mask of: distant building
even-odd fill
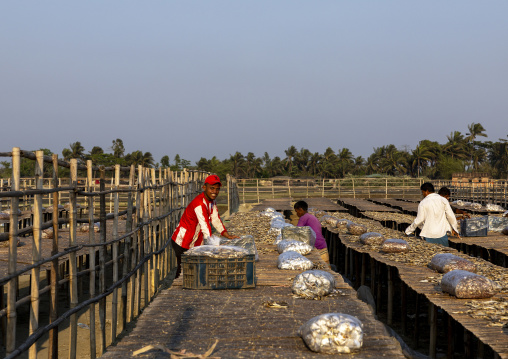
[[[492,186],[493,183],[491,175],[488,173],[474,172],[469,173],[452,173],[452,185],[457,186],[468,184],[473,184],[477,186],[483,187]]]

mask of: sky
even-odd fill
[[[437,1],[343,1],[339,0],[175,1],[22,1],[7,0],[0,3],[0,152],[8,152],[15,146],[27,151],[46,147],[55,153],[79,140],[87,151],[98,145],[108,152],[114,139],[122,138],[127,152],[138,150],[151,152],[157,163],[164,154],[173,159],[176,154],[194,163],[202,157],[223,160],[236,152],[285,157],[284,150],[291,146],[321,153],[330,147],[335,151],[348,147],[355,156],[368,157],[376,147],[393,144],[398,148],[412,150],[423,138],[445,144],[447,135],[456,130],[466,133],[469,123],[480,123],[486,128],[487,140],[495,141],[508,135],[508,0],[479,1],[459,0]]]

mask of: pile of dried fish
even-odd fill
[[[322,225],[327,225],[332,227],[336,227],[337,225],[337,218],[330,215],[323,215],[322,217],[321,215],[320,221]]]
[[[388,212],[379,212],[367,211],[363,214],[378,221],[385,221],[390,220],[399,223],[411,223],[415,220],[415,216],[404,214]]]
[[[405,253],[409,251],[410,250],[410,246],[409,245],[405,240],[392,238],[393,239],[387,239],[382,243],[381,247],[381,251],[385,253]]]
[[[44,229],[42,232],[42,238],[45,239],[52,239],[54,235],[53,228],[54,227],[49,227],[51,228]]]
[[[293,294],[309,299],[319,299],[332,293],[336,285],[334,276],[328,272],[320,270],[309,270],[297,275],[294,280],[292,287]]]
[[[78,228],[78,231],[83,232],[89,233],[89,224],[84,224]],[[94,223],[93,228],[94,232],[96,233],[100,232],[100,223],[98,222],[96,223]]]
[[[239,238],[233,239],[228,239],[221,237],[220,241],[220,245],[232,246],[237,247],[244,248],[249,254],[253,254],[255,258],[255,261],[259,261],[259,255],[255,244],[254,237],[251,235],[244,235]]]
[[[315,352],[328,354],[345,353],[349,353],[360,349],[363,344],[363,324],[355,317],[346,314],[338,313],[327,313],[315,317],[311,319],[306,323],[300,327],[298,333],[302,338],[309,349]]]
[[[443,291],[462,299],[478,299],[489,298],[496,294],[500,289],[496,283],[485,277],[477,274],[462,270],[453,270],[443,275],[441,282],[441,287]]]
[[[501,298],[494,298],[496,299],[485,301],[480,301],[476,300],[470,301],[465,303],[465,305],[471,308],[465,312],[474,318],[480,318],[489,320],[491,322],[488,326],[501,326],[508,327],[508,300]]]
[[[380,233],[376,232],[369,232],[362,234],[359,239],[362,244],[369,245],[380,245],[385,241],[385,237]]]
[[[0,212],[0,220],[8,220],[10,219],[10,215],[9,214]]]
[[[310,253],[311,252],[313,247],[306,243],[296,240],[288,239],[284,239],[286,240],[281,240],[277,245],[277,249],[279,253],[283,253],[289,251],[294,251],[302,255],[306,255]]]
[[[282,240],[290,239],[299,241],[307,244],[314,248],[316,238],[316,234],[311,227],[306,226],[302,227],[291,226],[291,227],[288,226],[281,229]]]
[[[488,230],[491,231],[498,232],[502,232],[504,228],[508,227],[508,217],[507,217],[488,216]]]
[[[430,268],[437,271],[441,273],[446,273],[452,270],[458,269],[463,270],[474,273],[476,272],[476,265],[470,261],[450,253],[440,253],[433,256],[429,264]]]
[[[294,251],[288,251],[279,255],[277,262],[278,269],[301,270],[308,270],[313,268],[313,263],[308,259],[302,255]]]
[[[353,223],[349,220],[344,218],[338,218],[336,224],[336,228],[344,230],[347,230],[347,225],[351,223]]]
[[[271,218],[264,216],[260,216],[258,212],[237,212],[229,218],[229,222],[225,222],[228,228],[228,232],[233,235],[241,236],[242,235],[252,235],[256,243],[267,243],[272,244],[277,236],[278,235],[269,232]]]
[[[198,247],[194,247],[185,252],[183,255],[188,256],[204,256],[214,258],[224,259],[233,258],[240,258],[244,257],[249,254],[247,250],[243,248],[231,246],[221,246],[203,245]]]
[[[508,227],[505,228],[500,232],[504,235],[508,235]]]
[[[488,203],[490,204],[486,204],[485,209],[488,211],[497,211],[501,212],[505,210],[504,209],[502,206],[495,204]]]
[[[363,225],[355,223],[351,222],[353,223],[348,223],[346,227],[349,233],[353,235],[359,235],[363,234],[367,232],[367,227]]]

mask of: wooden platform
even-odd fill
[[[462,252],[475,257],[480,257],[493,263],[500,266],[508,267],[508,236],[502,235],[501,233],[489,232],[487,237],[461,237],[461,239],[454,237],[449,237],[449,241],[450,247],[454,248]]]
[[[357,241],[351,241],[352,237],[341,233],[336,228],[325,228],[325,237],[330,244],[331,258],[336,258],[344,260],[337,268],[358,285],[370,285],[372,292],[377,293],[378,307],[387,307],[387,315],[389,324],[394,320],[396,313],[400,313],[401,326],[406,329],[408,314],[406,289],[416,292],[417,296],[422,296],[429,304],[428,310],[436,317],[429,327],[429,332],[421,332],[413,335],[426,337],[433,346],[429,351],[436,350],[436,342],[443,336],[448,339],[448,343],[444,340],[444,345],[448,345],[447,351],[450,356],[454,353],[453,342],[456,338],[456,332],[460,327],[479,340],[478,346],[489,346],[500,358],[508,358],[508,331],[498,326],[489,326],[489,322],[480,318],[475,319],[466,313],[469,308],[464,304],[470,300],[459,299],[442,292],[439,285],[428,278],[436,278],[437,273],[425,266],[415,266],[392,260],[387,255],[362,244]],[[508,300],[508,296],[505,292],[496,295],[497,300]],[[411,314],[418,325],[419,309],[417,301],[415,314]],[[393,302],[394,293],[402,295],[401,302]],[[397,277],[401,284],[400,288],[394,288]],[[438,316],[442,325],[437,328]],[[466,350],[479,351],[480,349],[465,348]],[[370,272],[370,280],[366,279]]]
[[[253,206],[251,210],[252,211],[262,211],[269,207],[273,208],[277,211],[283,212],[284,211],[293,211],[293,207],[291,205],[291,198],[282,198],[280,199],[267,199],[263,200],[263,202]]]
[[[276,264],[278,256],[274,245],[259,244],[260,260],[256,265],[257,287],[253,289],[235,290],[195,290],[181,289],[182,279],[177,279],[169,289],[162,291],[144,311],[138,320],[135,329],[115,346],[109,347],[103,358],[123,358],[130,357],[134,351],[148,345],[161,344],[172,350],[184,350],[201,355],[218,338],[218,343],[212,355],[223,358],[312,358],[324,356],[309,350],[297,333],[299,327],[314,316],[331,312],[340,312],[357,316],[364,325],[364,345],[360,352],[353,354],[341,354],[340,358],[379,358],[381,352],[383,357],[392,358],[404,358],[398,343],[388,335],[383,324],[375,319],[367,305],[356,298],[356,292],[336,273],[338,296],[327,297],[322,300],[308,300],[293,297],[291,291],[292,280],[301,271],[281,270],[277,269]],[[263,304],[268,301],[287,302],[288,308],[268,308]],[[157,350],[136,357],[143,358],[170,358]],[[320,261],[319,254],[315,250],[307,257],[316,263]]]
[[[375,198],[369,200],[375,203],[382,205],[387,206],[400,210],[402,213],[411,215],[416,216],[417,214],[418,206],[419,202],[411,202],[403,201],[395,199],[383,199]]]
[[[309,208],[314,208],[320,210],[332,212],[348,212],[348,210],[330,199],[321,197],[322,198],[306,198],[302,200],[304,201],[308,204]]]
[[[385,212],[389,212],[400,213],[399,210],[391,207],[380,205],[374,203],[365,199],[340,198],[337,200],[338,204],[343,206],[348,209],[349,213],[359,218],[359,212],[370,211]]]

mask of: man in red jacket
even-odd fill
[[[209,238],[212,234],[212,226],[224,237],[228,239],[239,238],[239,237],[229,235],[220,218],[215,200],[219,194],[221,186],[220,178],[216,175],[211,175],[206,178],[202,188],[203,192],[194,198],[186,208],[175,231],[172,236],[172,246],[175,252],[177,260],[177,271],[175,279],[179,277],[181,270],[181,257],[184,252],[196,246],[200,246],[205,238]]]

